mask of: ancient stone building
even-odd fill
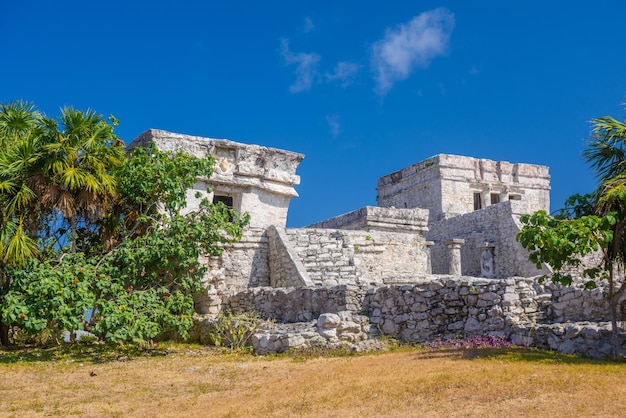
[[[222,140],[189,136],[149,129],[129,146],[143,145],[152,141],[162,150],[182,149],[196,156],[213,155],[217,163],[212,178],[199,180],[189,194],[189,211],[194,209],[196,192],[251,215],[251,222],[240,242],[226,246],[223,256],[205,260],[210,269],[205,279],[210,289],[196,299],[196,327],[192,334],[201,341],[204,327],[223,309],[236,313],[253,311],[279,322],[257,331],[251,341],[257,353],[281,351],[292,347],[361,342],[366,350],[381,333],[408,341],[422,342],[436,338],[455,338],[483,334],[506,336],[520,344],[600,357],[611,352],[606,324],[569,323],[584,320],[606,321],[608,317],[606,298],[603,289],[585,290],[582,282],[569,287],[538,283],[534,276],[550,273],[546,268],[539,270],[528,261],[527,252],[514,240],[521,227],[519,216],[540,209],[549,210],[549,168],[530,164],[517,164],[441,154],[378,179],[378,207],[366,207],[302,228],[284,227],[290,200],[298,195],[293,187],[300,183],[296,171],[303,154]],[[626,333],[620,339],[626,347]]]
[[[457,254],[461,264],[459,274],[477,277],[526,277],[549,272],[545,269],[538,271],[528,260],[528,255],[514,239],[521,227],[519,220],[520,214],[550,209],[550,188],[548,167],[530,164],[512,164],[507,162],[444,154],[440,154],[380,178],[377,187],[377,199],[379,206],[403,208],[423,208],[428,210],[430,220],[426,237],[431,243],[432,273],[451,273],[450,258]]]
[[[367,207],[301,228],[285,228],[289,201],[298,195],[294,188],[301,180],[295,172],[304,155],[291,152],[219,139],[203,138],[149,129],[131,143],[130,147],[153,142],[162,150],[182,149],[196,156],[213,155],[217,162],[211,179],[200,179],[189,193],[189,210],[193,210],[198,200],[193,196],[199,191],[204,196],[250,214],[251,220],[242,240],[228,248],[222,258],[211,260],[211,274],[207,279],[216,292],[231,292],[257,286],[330,286],[340,284],[379,284],[405,282],[421,279],[431,274],[453,274],[480,277],[528,277],[541,273],[527,259],[527,254],[514,239],[520,228],[519,215],[539,209],[549,209],[549,176],[547,167],[527,164],[517,164],[441,154],[380,178],[378,182],[378,207]]]

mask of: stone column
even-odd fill
[[[450,240],[445,243],[448,249],[449,259],[449,274],[455,276],[462,276],[461,263],[461,245],[465,243],[464,239],[455,238]]]
[[[495,276],[494,261],[494,255],[495,245],[488,242],[485,242],[482,247],[482,251],[480,263],[481,265],[481,276],[487,278],[491,278]]]

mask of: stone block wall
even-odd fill
[[[433,276],[410,284],[372,287],[348,285],[341,285],[330,287],[301,287],[287,288],[255,287],[227,296],[223,296],[223,308],[235,313],[253,311],[281,322],[309,321],[324,313],[336,313],[342,311],[368,315],[372,323],[379,325],[382,332],[412,341],[426,340],[435,336],[442,337],[473,335],[487,332],[508,331],[513,324],[530,323],[574,322],[584,320],[607,321],[609,317],[608,305],[605,300],[604,288],[585,290],[582,282],[571,286],[550,283],[540,284],[533,278],[511,278],[499,280],[464,277]]]
[[[611,353],[608,322],[609,314],[603,289],[585,290],[582,281],[570,286],[549,283],[540,284],[533,278],[486,279],[465,277],[432,276],[418,282],[409,284],[371,287],[348,285],[328,287],[301,287],[287,288],[255,287],[230,295],[221,294],[221,309],[235,313],[256,312],[265,318],[275,320],[276,324],[265,324],[256,345],[264,353],[325,342],[332,346],[340,340],[353,341],[385,334],[405,341],[424,342],[444,338],[463,338],[478,335],[491,334],[509,337],[516,344],[603,358]],[[318,322],[319,316],[337,313],[347,324],[337,325],[337,338],[328,338],[327,331]],[[354,321],[360,325],[353,330],[345,328]],[[626,345],[626,332],[621,330],[622,345]],[[583,318],[594,323],[580,322]]]
[[[382,333],[410,342],[423,342],[441,338],[459,338],[489,333],[504,335],[512,325],[521,322],[534,322],[543,315],[544,306],[537,299],[532,280],[525,279],[489,280],[484,279],[441,278],[416,284],[384,287],[370,290],[363,301],[363,311],[368,314],[372,325],[378,326]]]
[[[286,235],[290,244],[305,268],[309,278],[315,284],[326,286],[332,286],[340,284],[355,284],[359,282],[354,263],[354,248],[344,231],[305,228],[307,229],[286,229]]]
[[[591,290],[584,289],[584,282],[579,280],[570,286],[565,286],[548,282],[543,286],[544,292],[550,295],[550,303],[546,309],[546,317],[552,322],[558,323],[565,322],[587,321],[591,320],[600,322],[610,320],[610,315],[609,306],[606,297],[606,286],[599,287]]]
[[[548,350],[553,350],[565,354],[574,354],[597,358],[612,357],[613,351],[610,322],[584,322],[571,322],[547,324],[518,324],[512,328],[510,338],[515,345],[533,347]],[[622,353],[626,348],[626,329],[622,328],[618,332],[618,339],[617,344]]]
[[[205,283],[220,293],[240,291],[249,287],[262,286],[269,286],[269,249],[268,240],[265,228],[246,228],[240,242],[225,245],[222,257],[213,257],[207,260],[208,272],[205,276]]]
[[[257,287],[245,290],[234,295],[225,297],[223,303],[223,308],[233,313],[256,312],[260,314],[265,318],[287,323],[312,321],[324,313],[337,313],[343,311],[360,312],[366,289],[361,287],[344,285],[325,288],[312,288],[308,287],[286,288]]]
[[[361,308],[370,318],[371,323],[380,327],[382,332],[404,340],[421,342],[439,338],[456,338],[489,333],[510,335],[513,325],[572,322],[584,320],[607,321],[610,315],[603,288],[585,291],[583,282],[571,286],[549,283],[542,285],[532,278],[511,278],[499,280],[466,278],[447,278],[442,277],[414,284],[398,286],[387,286],[369,289]]]

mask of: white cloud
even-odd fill
[[[359,64],[348,62],[339,62],[332,73],[327,73],[325,74],[327,82],[332,82],[336,81],[340,83],[342,87],[346,87],[352,84],[356,75],[360,68]]]
[[[326,116],[326,120],[329,126],[331,135],[335,139],[339,134],[341,130],[341,126],[339,120],[339,116],[335,114],[331,114],[333,115],[328,115]]]
[[[371,64],[375,76],[377,93],[384,96],[393,86],[394,82],[406,79],[415,68],[426,68],[435,57],[446,54],[450,36],[455,24],[454,14],[443,8],[438,8],[418,15],[408,22],[386,30],[385,37],[372,45]]]
[[[292,93],[296,93],[309,90],[318,74],[317,67],[321,57],[315,53],[294,53],[290,51],[287,39],[281,39],[281,54],[287,65],[295,65],[296,81],[290,86],[289,91]]]

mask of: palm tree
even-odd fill
[[[62,235],[68,240],[72,251],[77,251],[78,229],[88,230],[101,220],[115,193],[114,171],[121,163],[125,157],[123,142],[114,134],[113,129],[102,116],[90,110],[83,112],[68,108],[61,109],[60,124],[55,120],[41,115],[32,105],[22,102],[14,102],[7,105],[0,105],[0,272],[3,294],[9,291],[10,281],[4,270],[9,265],[22,265],[26,260],[39,256],[38,238],[47,238]],[[8,327],[0,323],[0,342],[8,344]],[[69,225],[69,232],[59,224],[60,218]]]
[[[47,183],[41,195],[41,203],[45,208],[57,211],[69,224],[69,241],[72,252],[77,249],[79,224],[85,227],[102,218],[110,203],[110,199],[114,196],[116,187],[114,173],[125,157],[124,143],[115,135],[112,127],[98,114],[91,110],[84,112],[67,107],[61,110],[60,126],[52,119],[43,119],[48,130],[47,141],[42,147],[46,155],[43,170]]]
[[[595,171],[600,184],[592,196],[596,214],[601,216],[614,215],[616,220],[612,233],[612,240],[605,250],[604,258],[609,277],[608,299],[610,308],[614,347],[617,347],[618,332],[617,323],[618,302],[626,292],[626,280],[624,276],[626,261],[626,124],[608,116],[592,119],[594,126],[592,133],[592,138],[583,154],[586,160]],[[622,275],[621,280],[614,280],[617,274]]]
[[[0,238],[0,258],[2,262],[12,264],[20,264],[36,254],[36,214],[33,209],[36,201],[37,180],[41,154],[40,141],[42,130],[40,123],[41,116],[32,105],[24,102],[19,101],[6,105],[0,105]]]
[[[3,294],[9,291],[10,281],[5,270],[8,265],[21,265],[28,259],[36,256],[38,251],[36,242],[37,216],[33,208],[36,201],[36,193],[33,188],[37,171],[37,165],[40,158],[41,116],[32,105],[21,101],[0,105],[0,277]],[[0,342],[4,345],[8,344],[8,326],[0,322]]]

